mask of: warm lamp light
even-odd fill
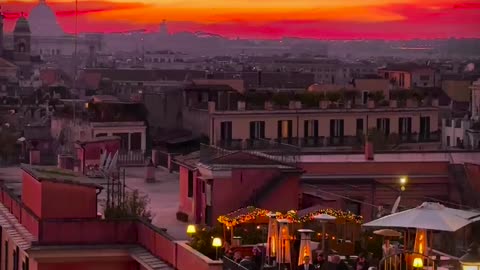
[[[213,237],[212,246],[217,248],[222,246],[222,240],[220,238],[216,237],[214,239]]]
[[[424,259],[420,258],[416,257],[418,258],[414,258],[413,263],[413,267],[417,269],[419,268],[423,268],[423,260]]]
[[[89,103],[85,103],[85,109],[88,109],[89,107]]]
[[[196,229],[195,225],[188,225],[187,229],[186,233],[187,231],[187,234],[191,235],[196,233]]]
[[[401,185],[405,185],[407,182],[407,178],[405,177],[401,177],[400,179],[400,183]]]
[[[461,264],[463,270],[480,270],[480,256],[478,250],[478,246],[476,243],[472,243],[467,253],[458,259]]]

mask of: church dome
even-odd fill
[[[21,16],[17,21],[15,25],[14,32],[15,33],[30,33],[30,28],[29,23],[24,16]]]
[[[38,5],[34,7],[31,11],[29,15],[29,20],[31,24],[32,35],[39,36],[59,36],[65,34],[57,21],[56,16],[52,9],[45,3],[45,0],[40,0]]]

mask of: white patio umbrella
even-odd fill
[[[424,202],[418,207],[393,214],[372,221],[362,225],[365,227],[383,228],[387,227],[392,228],[413,228],[430,230],[454,232],[473,222],[480,220],[480,212],[472,211],[468,211],[445,207],[444,205],[433,202]]]

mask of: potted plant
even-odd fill
[[[338,105],[339,100],[340,102],[341,96],[339,92],[328,92],[326,95],[326,97],[328,100],[330,104],[330,105],[334,105],[334,104]]]
[[[328,107],[328,101],[325,94],[323,93],[322,92],[319,96],[319,105],[321,109],[327,109]]]

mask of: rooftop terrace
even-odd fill
[[[36,166],[32,165],[22,164],[21,167],[23,170],[33,176],[36,180],[40,181],[47,181],[79,185],[86,186],[94,188],[103,189],[103,188],[95,179],[87,178],[80,174],[75,173],[69,170],[62,169],[52,166]]]

